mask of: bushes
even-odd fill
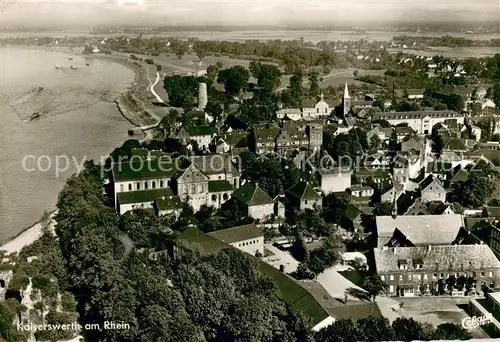
[[[145,62],[148,64],[153,65],[154,63],[155,62],[151,59],[144,59],[144,63]]]

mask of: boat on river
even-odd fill
[[[63,67],[61,65],[57,64],[55,66],[56,69],[60,69]]]
[[[76,69],[78,68],[74,65],[71,65],[70,68],[72,69]]]
[[[41,117],[40,113],[36,112],[32,114],[23,120],[25,122],[23,123],[28,123]]]

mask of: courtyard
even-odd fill
[[[412,318],[422,323],[429,323],[436,327],[440,324],[445,323],[452,323],[461,325],[463,320],[469,316],[464,309],[468,304],[469,298],[465,297],[459,298],[437,297],[415,297],[411,298],[383,297],[378,297],[376,301],[383,316],[387,318],[391,322],[400,317]],[[474,338],[489,338],[489,336],[479,327],[470,331]]]

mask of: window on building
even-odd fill
[[[214,193],[211,197],[212,202],[216,202],[217,198],[217,197]]]
[[[444,277],[444,273],[441,273],[440,276],[441,279],[445,278]]]
[[[148,183],[146,180],[144,183],[144,189],[148,189]]]
[[[384,281],[385,281],[385,275],[381,275],[381,280]]]
[[[472,277],[476,277],[476,272],[472,272]]]
[[[488,277],[493,277],[493,272],[489,272],[488,275]]]
[[[154,181],[152,181],[152,188],[156,188],[156,182]]]
[[[408,280],[413,280],[413,275],[409,274],[408,276]]]
[[[193,185],[191,187],[191,193],[194,194],[196,193],[196,187],[197,186]]]
[[[420,274],[418,274],[417,277],[418,280],[421,280],[422,279],[422,275]]]
[[[403,280],[403,275],[399,275],[399,280]]]
[[[389,279],[392,280],[394,280],[394,275],[390,275]]]
[[[128,184],[128,190],[131,191],[132,189],[132,184]]]
[[[304,202],[306,206],[308,203],[308,201],[306,200]]]
[[[485,277],[485,272],[481,272],[481,277]]]
[[[163,188],[163,180],[160,180],[160,188]]]
[[[224,201],[227,201],[228,199],[228,194],[226,193],[224,193],[222,197]]]
[[[141,187],[140,183],[136,183],[136,189],[139,190],[141,189]]]
[[[427,280],[428,279],[428,275],[426,274],[424,274],[424,280]]]
[[[124,190],[124,185],[122,184],[120,184],[120,192],[123,192]]]

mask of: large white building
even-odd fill
[[[330,116],[334,108],[335,105],[328,103],[324,98],[322,93],[319,101],[307,100],[303,103],[302,114],[304,118],[316,118],[321,117]]]
[[[452,110],[442,110],[440,111],[420,111],[398,112],[383,112],[374,114],[372,121],[373,120],[386,120],[392,125],[404,124],[405,123],[419,134],[431,134],[433,126],[439,123],[445,122],[445,120],[452,119],[456,119],[458,124],[464,124],[465,115]]]
[[[176,197],[182,201],[187,201],[196,211],[204,204],[218,208],[231,197],[232,192],[239,187],[240,174],[230,155],[204,155],[206,156],[180,157],[176,159],[162,157],[145,159],[139,157],[129,161],[114,164],[112,170],[112,180],[114,191],[115,205],[120,214],[139,208],[152,208],[156,199]],[[172,198],[173,203],[177,203],[177,198]],[[168,210],[173,209],[169,203]]]

